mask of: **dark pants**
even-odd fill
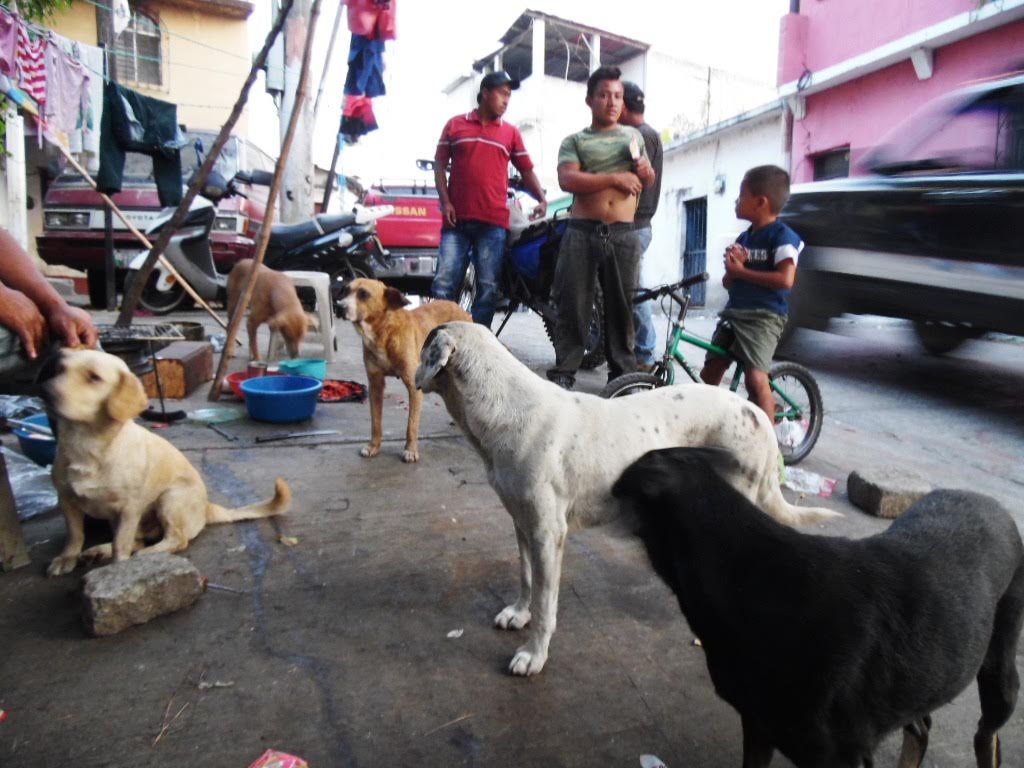
[[[603,292],[605,332],[604,338],[610,378],[635,370],[633,312],[631,301],[637,286],[641,249],[638,235],[630,223],[605,224],[587,220],[571,220],[561,242],[553,288],[558,317],[554,342],[556,357],[556,366],[548,371],[548,377],[566,376],[574,377],[584,356],[584,341],[589,331],[596,282],[600,283]]]

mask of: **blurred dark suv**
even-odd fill
[[[105,249],[104,202],[88,183],[69,166],[59,177],[49,183],[43,202],[43,233],[36,238],[38,255],[48,264],[66,266],[86,272],[91,304],[103,307],[105,294]],[[234,196],[220,202],[211,238],[214,259],[219,271],[226,272],[238,259],[253,257],[255,250],[255,236],[262,222],[267,198],[267,188],[255,185],[241,185],[246,198]],[[141,232],[162,212],[152,171],[152,160],[144,154],[127,153],[122,190],[111,198]],[[274,160],[246,139],[230,137],[216,163],[216,169],[228,180],[240,169],[274,171]],[[123,283],[124,268],[143,248],[117,216],[113,216],[112,224],[118,287]],[[189,142],[182,150],[183,185],[199,164],[196,143],[209,149],[216,139],[217,132],[186,131]]]
[[[897,131],[893,139],[869,153],[864,162],[868,176],[795,186],[782,218],[802,236],[807,246],[800,259],[797,285],[791,300],[791,325],[826,329],[829,319],[841,313],[875,314],[912,320],[922,343],[931,353],[943,353],[989,330],[1024,336],[1024,73],[970,85],[926,107]]]

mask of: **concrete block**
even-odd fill
[[[198,570],[185,558],[165,553],[132,556],[129,560],[90,571],[84,578],[84,604],[83,619],[87,633],[95,636],[112,635],[133,625],[145,623],[154,618],[191,605],[203,593],[205,584]]]
[[[912,473],[888,468],[882,469],[875,468],[866,470],[855,470],[848,476],[847,491],[851,503],[868,513],[880,517],[890,519],[896,518],[914,503],[932,490],[932,486],[922,478]]]

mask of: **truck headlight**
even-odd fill
[[[241,223],[242,219],[237,216],[227,215],[225,216],[217,216],[213,227],[214,231],[225,232],[229,232],[242,233]]]
[[[62,211],[51,211],[44,214],[44,224],[46,228],[63,229],[88,229],[90,222],[90,214],[86,212]]]

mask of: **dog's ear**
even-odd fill
[[[417,388],[424,391],[431,391],[430,387],[438,375],[444,370],[456,348],[455,338],[442,326],[438,326],[430,332],[421,351],[420,362],[415,375],[415,383]]]
[[[148,401],[141,381],[129,371],[121,371],[120,380],[107,399],[106,405],[107,413],[112,420],[120,422],[129,421],[138,415],[148,407]]]
[[[400,291],[393,287],[389,286],[385,288],[384,295],[385,302],[390,309],[397,309],[409,305],[411,302]]]

